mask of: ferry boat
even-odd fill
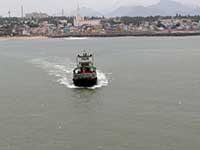
[[[77,60],[77,66],[73,71],[73,82],[75,86],[84,87],[91,87],[97,84],[97,76],[96,67],[94,65],[94,58],[92,54],[89,54],[85,52],[84,51],[82,55],[77,55],[76,62]]]

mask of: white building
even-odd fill
[[[77,8],[77,13],[74,19],[74,26],[79,27],[83,25],[90,25],[95,26],[100,25],[100,21],[102,20],[98,19],[88,20],[83,19],[85,18],[80,15],[80,11],[79,4]]]

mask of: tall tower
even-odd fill
[[[64,15],[64,9],[62,9],[61,14],[63,18]]]
[[[21,18],[25,17],[24,16],[24,12],[23,5],[21,5]]]
[[[80,14],[80,10],[79,3],[77,6],[76,15],[74,19],[74,25],[77,26],[81,26],[81,22],[84,21],[84,17],[83,19]]]
[[[9,19],[11,16],[11,11],[9,9],[8,14]]]
[[[76,11],[77,14],[75,15],[80,16],[80,9],[79,4],[78,2],[77,9],[77,13]]]

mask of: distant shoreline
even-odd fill
[[[149,33],[151,32],[143,33],[119,33],[101,34],[66,34],[62,35],[38,36],[0,36],[0,41],[9,40],[32,40],[39,39],[56,38],[61,38],[80,37],[103,37],[101,38],[106,37],[171,37],[177,37],[194,36],[200,36],[200,31],[198,32],[177,32],[169,33],[163,32]]]
[[[128,36],[137,37],[162,37],[160,36],[164,37],[175,36],[173,37],[180,36],[200,36],[200,31],[198,32],[177,32],[169,33],[163,32],[165,33],[161,32],[151,33],[150,32],[144,33],[118,33],[102,34],[71,34],[59,35],[47,36],[50,38],[60,38],[77,37],[124,37]]]
[[[0,36],[0,41],[9,40],[28,40],[41,39],[45,39],[49,37],[45,36]]]

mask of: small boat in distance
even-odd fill
[[[76,62],[77,60],[77,66],[73,71],[73,82],[75,86],[84,87],[91,87],[97,84],[97,76],[96,67],[94,65],[94,58],[92,54],[89,54],[85,52],[84,51],[82,55],[77,55]]]

